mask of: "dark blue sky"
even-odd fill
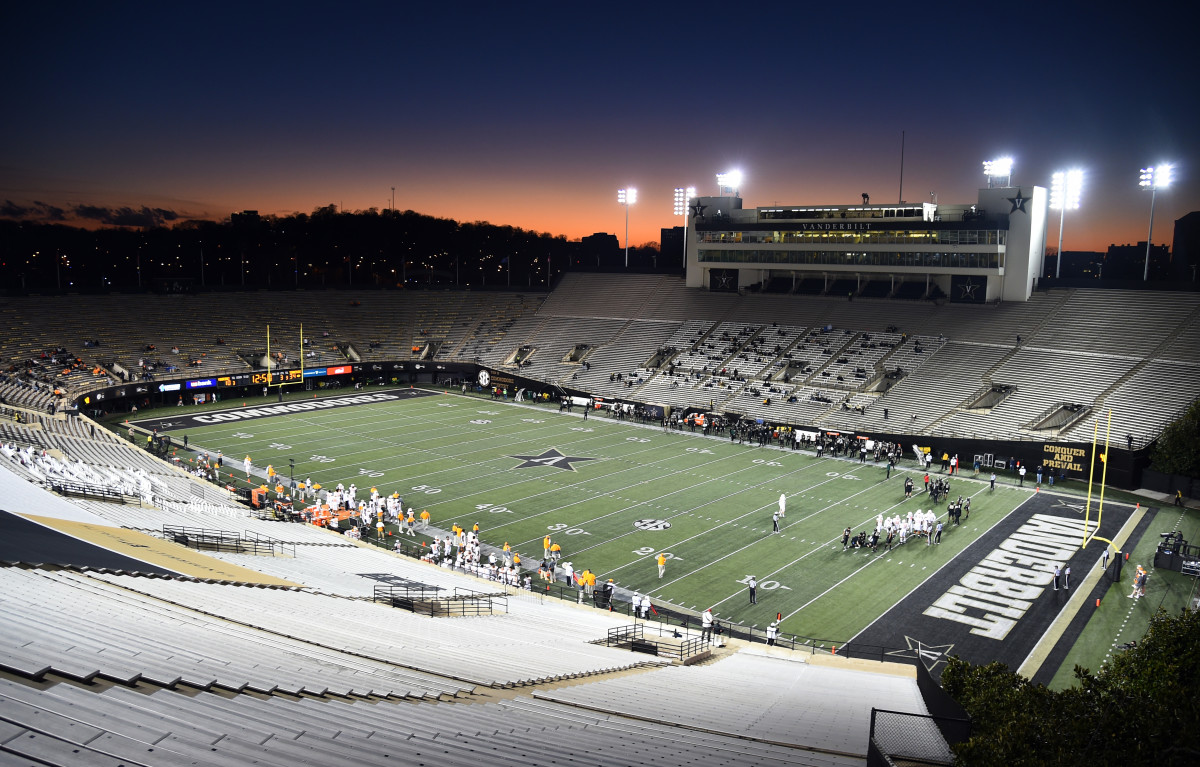
[[[161,208],[188,217],[223,217],[241,208],[283,214],[335,203],[350,209],[387,208],[394,185],[396,206],[467,221],[485,220],[578,237],[598,230],[624,234],[624,210],[615,202],[618,187],[636,186],[640,200],[629,212],[632,241],[657,240],[659,228],[682,222],[672,215],[672,188],[691,184],[711,195],[718,170],[742,169],[745,205],[855,203],[864,191],[877,203],[898,199],[901,131],[907,132],[903,197],[909,201],[973,202],[984,181],[980,161],[1005,153],[1015,157],[1014,183],[1048,185],[1052,170],[1085,167],[1084,209],[1067,217],[1066,249],[1093,249],[1146,238],[1150,196],[1136,188],[1141,166],[1174,161],[1177,184],[1157,198],[1155,241],[1169,242],[1173,219],[1200,207],[1196,162],[1200,140],[1192,34],[1176,3],[1140,3],[1132,10],[1097,4],[1011,2],[984,6],[856,3],[812,9],[806,4],[457,4],[411,10],[400,4],[45,4],[4,10],[0,53],[9,76],[0,162],[0,197],[9,215],[91,206]]]

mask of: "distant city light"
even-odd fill
[[[989,189],[995,186],[1002,186],[997,182],[1000,177],[1005,179],[1003,186],[1010,186],[1011,182],[1011,175],[1013,164],[1013,158],[1007,156],[983,162],[984,173],[988,180]]]

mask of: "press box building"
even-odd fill
[[[752,285],[773,286],[776,292],[787,292],[788,279],[800,293],[831,293],[836,283],[839,294],[856,294],[871,286],[870,295],[921,297],[943,293],[952,302],[1027,301],[1044,263],[1048,200],[1047,189],[1036,186],[981,188],[975,204],[908,203],[871,205],[865,196],[862,205],[775,206],[744,209],[739,195],[695,198],[690,208],[687,236],[687,286],[732,291]]]

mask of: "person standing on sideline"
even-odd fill
[[[954,475],[957,473],[958,463],[958,457],[956,453],[950,460],[950,474]]]
[[[996,482],[996,475],[994,471],[990,474],[990,490],[993,491],[995,490]]]
[[[927,471],[924,476],[924,482],[925,492],[928,493],[930,484],[930,477]]]
[[[658,575],[660,579],[664,576],[665,572],[665,568],[666,560],[664,552],[660,552],[657,558]]]
[[[1177,493],[1174,502],[1174,506],[1183,507],[1184,505],[1182,501],[1182,493],[1181,489],[1177,489]]]
[[[247,454],[243,463],[245,475],[247,480],[248,480],[250,476],[251,464],[251,457]]]
[[[769,646],[775,646],[778,633],[778,622],[773,622],[766,628],[766,644]]]
[[[423,510],[420,516],[423,531],[428,529],[431,517],[430,513],[426,510]]]
[[[935,544],[940,545],[943,528],[943,521],[939,520],[936,526],[936,531]]]
[[[1036,483],[1039,487],[1042,483],[1043,477],[1043,468],[1041,464],[1040,464],[1035,467]]]
[[[702,641],[711,642],[712,640],[712,632],[714,619],[710,607],[702,615]]]
[[[1023,481],[1027,471],[1025,466],[1021,465],[1018,469],[1019,481],[1019,486],[1023,488]]]
[[[779,514],[777,510],[772,517],[773,529],[772,533],[778,533],[780,529],[779,526]]]
[[[1059,588],[1059,584],[1061,576],[1061,571],[1060,567],[1056,564],[1054,568],[1053,575],[1053,590],[1058,592]]]
[[[1107,545],[1102,554],[1101,563],[1103,570],[1107,570],[1108,565],[1109,561],[1110,551]]]
[[[1069,563],[1065,568],[1063,572],[1063,581],[1065,590],[1070,590],[1070,581],[1071,569]]]
[[[750,576],[748,583],[749,596],[750,600],[750,604],[757,604],[756,596],[757,582],[754,576]]]
[[[778,504],[779,508],[779,517],[784,519],[786,508],[786,494],[781,493]]]

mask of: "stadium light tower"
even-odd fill
[[[1011,186],[1011,173],[1013,165],[1013,159],[1007,156],[983,162],[984,173],[988,180],[988,188],[992,188],[995,186],[1001,186],[1006,187]],[[998,178],[1004,178],[1004,185],[999,184]]]
[[[690,207],[690,200],[696,198],[696,191],[695,187],[688,187],[674,189],[674,214],[684,216],[685,224],[685,229],[683,237],[683,262],[686,266],[687,237]]]
[[[1080,168],[1071,170],[1055,172],[1052,176],[1050,199],[1050,209],[1060,209],[1060,229],[1056,270],[1056,278],[1060,277],[1061,271],[1063,240],[1063,231],[1065,219],[1065,210],[1070,209],[1074,210],[1079,208],[1081,191],[1083,179],[1083,172]]]
[[[723,195],[728,191],[737,196],[744,176],[740,170],[731,170],[731,171],[716,174],[717,181],[719,190],[719,194]]]
[[[625,235],[625,266],[628,270],[629,262],[629,232],[628,228],[629,216],[629,206],[637,202],[637,192],[636,188],[628,187],[623,189],[618,190],[618,203],[625,207],[626,230]]]
[[[1163,164],[1141,169],[1139,186],[1151,190],[1151,198],[1150,217],[1145,259],[1144,282],[1148,280],[1156,192],[1160,188],[1165,189],[1169,187],[1172,180],[1173,164]]]

